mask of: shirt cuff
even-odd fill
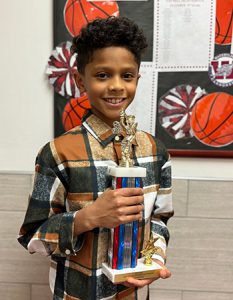
[[[154,259],[158,259],[160,261],[164,264],[165,264],[166,254],[166,248],[167,250],[166,242],[163,236],[157,235],[159,234],[153,234],[155,235],[153,236],[158,238],[156,242],[155,241],[154,246],[158,247],[157,248],[157,251],[153,254],[152,258]]]
[[[79,236],[75,237],[74,236],[74,221],[77,211],[73,212],[67,212],[63,214],[60,225],[59,244],[59,248],[61,252],[67,255],[71,255],[70,254],[74,255],[82,248],[84,240],[84,234],[80,234]]]
[[[156,259],[160,261],[164,264],[165,264],[165,261],[163,257],[157,254],[155,254],[151,257],[154,259]]]

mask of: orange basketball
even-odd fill
[[[217,0],[216,5],[216,16],[215,37],[215,43],[218,44],[222,44],[224,45],[231,44],[232,34],[233,14],[233,0]]]
[[[81,120],[84,114],[85,110],[90,108],[90,104],[86,94],[84,94],[84,95],[78,98],[72,98],[66,105],[63,112],[62,119],[63,125],[66,131],[67,131],[81,124]]]
[[[87,25],[87,23],[97,18],[106,18],[110,16],[119,16],[119,10],[117,2],[114,0],[97,1],[79,0],[67,0],[64,10],[64,18],[65,24],[68,30],[72,36],[78,35],[82,27]]]
[[[191,127],[194,134],[197,139],[201,142],[207,145],[215,147],[220,147],[225,146],[233,142],[233,96],[229,94],[218,92],[220,93],[215,93],[209,94],[198,101],[194,107],[192,112],[191,119]]]

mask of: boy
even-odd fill
[[[140,229],[139,254],[151,232],[160,239],[156,242],[161,251],[153,257],[163,266],[169,234],[166,225],[168,219],[173,213],[171,202],[171,178],[169,157],[163,145],[149,134],[138,131],[133,146],[133,158],[135,165],[147,167],[147,177],[143,182],[144,188],[127,188],[111,190],[111,178],[106,175],[108,166],[117,165],[121,157],[120,142],[112,131],[113,122],[119,120],[121,110],[127,108],[134,98],[139,77],[139,69],[142,51],[147,47],[145,38],[136,24],[126,18],[111,17],[105,20],[98,19],[87,25],[73,41],[73,50],[78,53],[78,72],[76,80],[81,92],[86,92],[91,104],[91,110],[84,116],[82,125],[73,129],[44,146],[39,153],[36,160],[36,169],[34,186],[23,225],[20,231],[19,242],[32,253],[36,252],[51,256],[50,285],[53,292],[53,299],[140,299],[148,299],[148,285],[158,278],[139,280],[131,278],[121,284],[113,284],[102,274],[101,265],[107,260],[108,230],[121,224],[136,220],[140,220]],[[164,267],[159,277],[166,278],[170,277],[170,272]]]

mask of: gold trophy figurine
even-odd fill
[[[131,151],[132,153],[132,143],[135,138],[137,130],[137,125],[138,125],[135,121],[135,116],[131,115],[126,115],[125,111],[123,109],[120,114],[120,122],[116,121],[113,123],[114,129],[113,127],[113,132],[118,135],[119,135],[122,128],[125,131],[126,135],[123,139],[121,143],[122,149],[122,158],[120,164],[121,167],[125,167],[128,168],[133,166],[133,162],[131,158],[130,157]]]
[[[153,237],[152,233],[151,236],[147,243],[145,247],[141,252],[144,258],[144,264],[148,266],[151,266],[152,264],[152,258],[153,254],[157,253],[161,251],[161,248],[154,245],[154,243],[160,238],[153,238]]]

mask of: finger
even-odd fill
[[[142,215],[141,213],[139,214],[131,215],[127,215],[120,218],[120,224],[123,224],[130,223],[130,222],[142,220]]]
[[[122,209],[131,206],[137,205],[141,205],[144,201],[144,200],[143,196],[126,197],[118,196],[114,198],[113,197],[111,202],[112,204],[112,205],[121,210]]]
[[[119,212],[123,215],[129,215],[138,214],[142,212],[144,208],[144,205],[140,204],[136,204],[138,205],[127,206],[120,209]]]
[[[160,260],[155,259],[153,260],[163,268],[160,270],[160,277],[164,279],[171,277],[171,273],[167,268]]]
[[[163,280],[164,279],[171,277],[171,272],[167,269],[162,269],[160,272],[160,276]]]
[[[144,287],[144,286],[149,284],[153,282],[155,280],[153,279],[145,279],[139,280],[132,277],[128,277],[126,283],[127,283],[136,287]]]
[[[126,197],[137,196],[143,195],[144,193],[142,188],[121,188],[116,190],[114,191],[116,191],[121,195]]]
[[[129,206],[136,205],[144,203],[144,196],[134,196],[130,197],[121,197],[120,201],[120,205],[121,204],[124,206]]]
[[[138,195],[140,196],[125,197],[128,203],[130,203],[127,205],[132,205],[145,203],[144,202],[144,196],[142,195]]]

